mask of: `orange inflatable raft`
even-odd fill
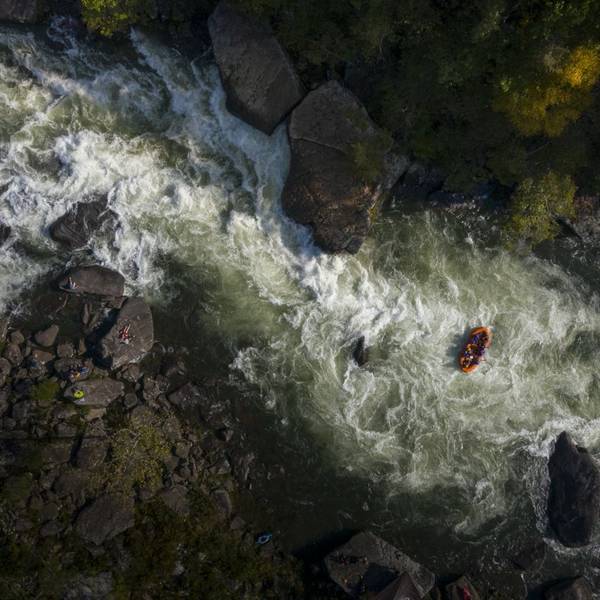
[[[477,327],[470,331],[467,342],[460,353],[458,360],[460,369],[466,373],[470,373],[476,370],[480,365],[485,354],[486,349],[491,345],[492,337],[492,330],[488,327]]]

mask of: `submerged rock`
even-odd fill
[[[544,594],[544,600],[592,600],[592,589],[588,582],[583,577],[579,577],[567,581],[563,581],[546,590]]]
[[[111,369],[117,369],[129,363],[138,361],[152,348],[154,341],[154,330],[152,313],[149,307],[142,298],[128,298],[120,310],[115,323],[100,342],[98,349],[99,359]]]
[[[556,533],[559,540],[566,546],[580,546],[589,544],[600,512],[600,472],[586,449],[575,445],[568,433],[562,432],[556,441],[554,451],[549,461],[550,488],[548,502],[548,515],[550,524]]]
[[[1,246],[8,240],[12,232],[11,227],[1,222],[0,222],[0,246]]]
[[[329,81],[310,93],[292,113],[289,128],[291,151],[290,171],[283,191],[282,202],[286,214],[299,223],[312,226],[315,242],[324,250],[332,252],[347,251],[353,253],[358,251],[368,232],[371,222],[370,214],[382,193],[390,186],[403,167],[398,162],[392,175],[384,169],[376,181],[368,183],[358,171],[355,159],[356,149],[362,145],[372,146],[383,143],[380,132],[356,97],[336,81]]]
[[[78,203],[64,215],[50,225],[50,235],[53,240],[73,250],[81,248],[87,245],[91,236],[105,226],[114,225],[116,214],[107,208],[107,198],[98,200]]]
[[[99,545],[132,527],[134,523],[134,503],[133,498],[124,496],[120,494],[107,494],[96,499],[89,505],[82,510],[76,520],[75,529],[79,536],[85,540]]]
[[[231,2],[221,1],[208,20],[209,30],[217,63],[227,98],[226,106],[229,111],[254,127],[268,134],[272,133],[275,128],[304,96],[304,89],[291,61],[267,25],[259,20],[236,9]]]
[[[40,20],[43,15],[43,11],[44,5],[42,0],[0,0],[0,20],[19,23],[34,23]]]
[[[361,336],[357,341],[354,346],[352,354],[355,361],[359,366],[363,366],[368,362],[369,358],[369,351],[365,344],[365,337]]]
[[[419,594],[424,595],[433,587],[435,578],[433,574],[394,547],[370,532],[362,532],[353,537],[349,541],[326,556],[325,564],[330,577],[347,593],[354,598],[366,592],[375,593],[381,592],[402,574],[406,573],[410,575]]]
[[[100,266],[88,266],[73,269],[62,278],[58,284],[62,291],[74,294],[86,294],[117,297],[123,296],[124,292],[124,277],[119,273],[110,269]]]

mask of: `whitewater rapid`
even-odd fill
[[[90,240],[89,253],[75,259],[99,262],[125,274],[129,292],[141,293],[155,304],[167,306],[174,292],[164,264],[175,264],[186,277],[211,291],[195,324],[229,339],[231,383],[254,391],[286,430],[300,421],[315,440],[326,440],[326,456],[342,469],[370,480],[384,496],[435,493],[442,523],[460,533],[476,532],[484,523],[511,512],[515,488],[531,502],[541,532],[545,532],[546,461],[554,436],[565,428],[590,449],[600,447],[599,363],[596,349],[600,340],[599,300],[576,279],[548,261],[514,256],[486,242],[483,216],[460,223],[442,214],[392,211],[381,219],[358,256],[325,256],[314,247],[308,231],[291,223],[282,214],[279,201],[289,162],[289,150],[283,125],[269,138],[226,113],[218,72],[208,56],[191,61],[141,33],[132,33],[130,50],[114,54],[80,43],[57,20],[50,29],[51,46],[43,35],[0,28],[0,220],[11,226],[13,235],[0,254],[1,306],[17,311],[19,294],[39,277],[65,265],[48,235],[49,224],[76,203],[105,195],[119,222],[114,241],[103,236]],[[456,354],[470,326],[490,324],[496,333],[487,363],[469,378],[456,370]],[[361,369],[350,360],[351,347],[361,334],[372,348],[370,364]]]

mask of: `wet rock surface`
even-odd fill
[[[227,97],[227,108],[230,112],[261,131],[270,134],[304,95],[303,87],[291,61],[269,28],[259,20],[243,13],[232,2],[221,1],[210,17],[208,23],[215,56]]]
[[[580,546],[589,544],[600,514],[600,471],[592,458],[585,448],[578,447],[567,433],[563,431],[557,439],[548,467],[550,478],[550,488],[548,502],[548,515],[550,524],[561,543],[567,546]]]
[[[75,294],[86,294],[102,296],[111,296],[118,297],[123,296],[124,290],[124,277],[120,274],[110,269],[100,266],[89,266],[87,267],[79,267],[70,271],[63,277],[59,281],[58,285],[60,289],[68,293]]]
[[[356,97],[336,81],[329,81],[310,93],[292,113],[288,130],[291,147],[291,160],[290,169],[282,196],[282,204],[286,214],[297,222],[312,227],[315,243],[328,252],[347,251],[353,253],[357,252],[367,235],[371,222],[370,214],[387,184],[391,185],[384,170],[375,182],[367,183],[357,169],[354,157],[358,144],[376,144],[380,133]],[[402,169],[398,163],[392,180],[400,176]]]
[[[435,579],[433,574],[391,545],[370,532],[362,532],[353,537],[345,544],[327,555],[325,562],[329,575],[347,594],[356,598],[365,593],[380,593],[401,575],[407,573],[411,576],[415,586],[421,595],[425,595],[433,587]]]
[[[64,215],[50,225],[50,235],[52,239],[70,250],[78,249],[87,245],[91,237],[100,230],[114,228],[117,216],[107,208],[107,198],[85,202],[78,203]]]

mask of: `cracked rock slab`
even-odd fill
[[[221,1],[208,20],[209,31],[213,45],[213,49],[227,98],[226,105],[229,111],[254,127],[270,135],[276,127],[302,98],[305,92],[302,84],[289,57],[276,39],[271,30],[265,23],[235,8],[231,2]]]

